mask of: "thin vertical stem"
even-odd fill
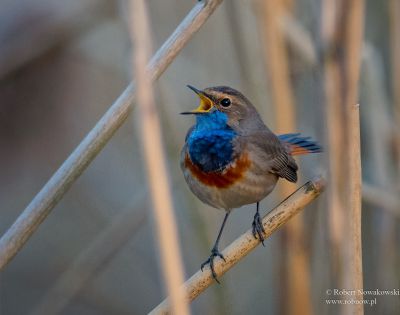
[[[347,200],[347,218],[346,222],[350,223],[343,245],[347,250],[345,257],[345,263],[344,267],[345,273],[344,277],[347,281],[344,282],[345,287],[349,287],[358,290],[363,288],[362,253],[361,220],[361,163],[359,109],[358,100],[358,90],[360,73],[364,23],[364,0],[347,1],[343,9],[347,14],[347,23],[345,33],[345,57],[344,64],[346,77],[344,81],[346,85],[344,106],[346,107],[347,120],[348,124],[346,137],[348,140],[347,152],[348,156],[348,165],[347,169],[349,178],[347,191],[348,195]],[[343,308],[343,313],[348,314],[356,314],[360,315],[364,313],[363,304],[355,304],[351,309],[347,308]],[[357,293],[356,299],[361,300],[362,296]]]
[[[137,85],[137,95],[140,132],[146,165],[147,174],[153,203],[153,214],[156,225],[157,237],[160,249],[162,268],[168,294],[171,298],[171,308],[174,314],[189,314],[189,308],[184,293],[180,287],[184,281],[182,260],[179,246],[177,229],[173,211],[173,207],[162,141],[159,117],[155,105],[151,82],[151,76],[146,67],[151,49],[151,36],[147,12],[144,0],[132,0],[130,8],[130,30],[135,52],[133,59],[134,69]]]
[[[263,1],[262,4],[263,19],[262,24],[265,36],[264,45],[266,60],[266,64],[268,71],[269,82],[271,85],[271,92],[275,106],[276,126],[277,132],[279,133],[292,131],[295,125],[295,112],[293,95],[289,78],[289,67],[285,42],[281,29],[280,24],[283,8],[283,4],[278,1]]]
[[[361,202],[361,191],[362,187],[361,168],[360,132],[359,109],[359,104],[349,106],[348,114],[349,118],[349,146],[351,149],[349,153],[349,185],[348,189],[349,199],[349,214],[349,218],[346,222],[348,226],[348,238],[346,238],[346,250],[345,259],[346,281],[344,282],[345,288],[353,288],[358,291],[363,288],[362,250],[361,211],[362,211]],[[344,310],[344,313],[355,314],[363,314],[363,308],[362,304],[356,304],[352,311]],[[357,294],[357,299],[362,301],[362,295]]]
[[[358,99],[358,84],[360,70],[364,15],[364,0],[343,1],[331,0],[325,0],[323,4],[323,30],[322,34],[324,43],[326,110],[328,129],[328,140],[331,182],[329,188],[332,234],[333,255],[338,258],[334,267],[339,274],[339,287],[357,290],[363,288],[361,237],[361,176],[359,114]],[[352,303],[341,307],[342,314],[363,314],[363,304]],[[362,297],[358,295],[345,298],[358,299]]]
[[[276,121],[276,129],[278,133],[293,132],[296,127],[296,117],[295,102],[292,90],[292,85],[290,79],[290,66],[288,60],[288,53],[284,36],[282,24],[283,17],[288,13],[284,12],[291,7],[291,1],[279,0],[281,1],[263,1],[263,30],[265,34],[264,46],[265,48],[265,58],[274,105]],[[309,278],[309,264],[304,242],[304,225],[303,216],[301,215],[289,222],[285,230],[283,242],[285,250],[285,262],[282,274],[285,277],[282,280],[283,287],[280,293],[288,298],[287,303],[280,302],[281,312],[289,314],[312,314],[312,309]],[[284,198],[294,190],[294,185],[287,182],[282,182],[280,188],[280,193]]]
[[[343,165],[342,156],[342,150],[341,146],[344,140],[344,132],[341,126],[341,103],[340,68],[335,55],[335,51],[337,43],[336,35],[338,26],[338,3],[334,0],[324,0],[322,10],[322,38],[324,49],[324,66],[325,78],[324,82],[326,111],[327,131],[327,148],[329,155],[329,178],[330,184],[328,190],[328,198],[330,235],[330,239],[332,251],[332,261],[334,273],[337,273],[340,265],[339,258],[339,250],[343,237],[342,230],[344,218],[343,217],[345,205],[341,197],[342,195],[339,189],[341,180],[341,165]]]

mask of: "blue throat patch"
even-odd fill
[[[216,110],[211,113],[196,115],[196,124],[193,130],[190,134],[187,139],[189,154],[192,162],[205,172],[211,172],[221,170],[232,161],[233,155],[233,150],[232,139],[236,136],[236,132],[227,125],[228,118],[226,114]]]

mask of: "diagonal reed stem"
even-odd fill
[[[325,189],[325,182],[323,178],[318,178],[303,185],[271,211],[264,216],[262,221],[265,231],[265,236],[268,237],[315,199]],[[226,262],[219,260],[216,261],[214,267],[219,278],[223,275],[260,244],[259,240],[254,238],[251,229],[248,230],[228,246],[222,253],[225,258]],[[211,285],[214,283],[209,266],[205,266],[203,273],[200,269],[183,285],[188,300],[192,301],[196,298]],[[148,314],[154,315],[169,314],[170,312],[169,300],[167,298]]]
[[[34,198],[0,240],[0,271],[13,258],[24,245],[75,181],[103,148],[126,119],[131,109],[135,94],[134,84],[130,84],[79,145],[71,154]],[[197,3],[168,39],[152,58],[148,67],[149,74],[152,81],[157,80],[191,38],[200,28],[223,0],[210,0]]]

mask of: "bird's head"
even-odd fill
[[[226,116],[227,123],[230,127],[237,128],[241,125],[248,125],[247,121],[252,121],[256,124],[262,122],[256,110],[249,100],[240,92],[232,88],[225,86],[210,87],[203,90],[200,90],[189,85],[187,86],[197,94],[200,99],[200,105],[194,110],[181,113],[182,114],[193,114],[202,120],[214,117],[216,113],[220,116]]]

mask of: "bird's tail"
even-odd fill
[[[312,137],[304,137],[300,136],[300,133],[292,133],[288,134],[284,134],[277,136],[283,143],[287,145],[288,151],[293,155],[302,155],[312,153],[317,153],[323,151],[321,146],[316,142],[310,139]]]

